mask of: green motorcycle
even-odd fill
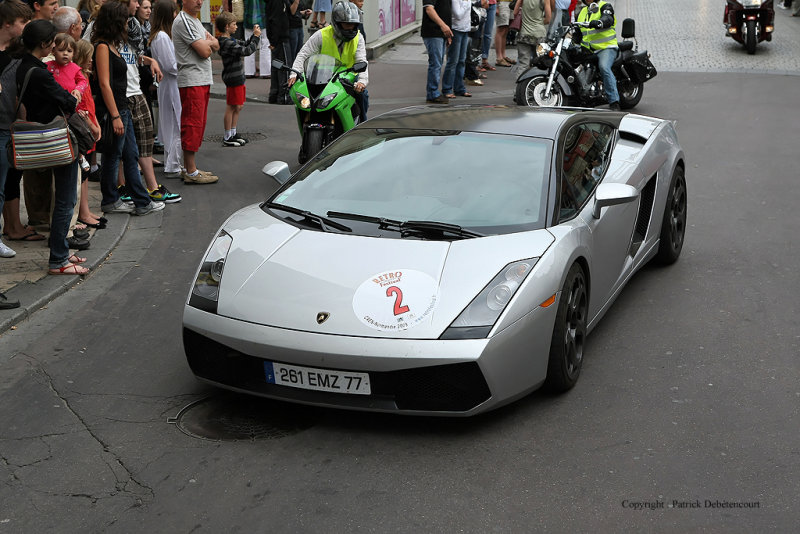
[[[335,58],[324,54],[311,55],[306,61],[303,73],[295,70],[278,60],[273,60],[273,68],[294,72],[297,76],[297,80],[289,89],[290,96],[295,106],[298,125],[302,138],[302,142],[298,157],[299,163],[305,163],[322,149],[358,123],[359,111],[356,101],[354,85],[357,79],[357,74],[367,69],[367,62],[358,62],[348,69]]]

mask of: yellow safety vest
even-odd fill
[[[582,45],[594,50],[600,50],[617,45],[616,33],[615,29],[616,23],[616,17],[614,17],[614,25],[610,28],[603,29],[581,28],[582,38]],[[577,22],[590,22],[601,18],[602,7],[607,3],[602,1],[597,4],[599,8],[596,13],[589,14],[588,8],[584,7],[578,15]]]
[[[322,44],[320,52],[322,54],[328,55],[335,58],[348,68],[352,67],[355,62],[355,55],[360,35],[360,32],[356,34],[356,37],[351,40],[344,43],[342,50],[340,54],[335,38],[332,25],[329,25],[321,30],[322,36]]]

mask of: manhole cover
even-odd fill
[[[175,418],[170,418],[167,422],[176,424],[181,431],[192,437],[215,441],[249,441],[278,439],[298,433],[314,425],[314,421],[308,408],[246,395],[220,394],[195,401],[182,409]]]
[[[249,142],[259,141],[264,140],[268,137],[262,133],[258,132],[237,132],[238,134]],[[224,135],[213,134],[204,136],[203,140],[207,142],[211,142],[222,143]]]

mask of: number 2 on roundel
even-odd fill
[[[396,316],[410,311],[410,308],[406,305],[402,305],[402,293],[401,289],[395,286],[390,286],[392,287],[387,288],[386,295],[388,297],[394,296],[395,300],[394,305],[394,315]]]

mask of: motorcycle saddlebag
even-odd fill
[[[646,51],[642,51],[634,54],[625,62],[625,69],[633,82],[636,83],[643,83],[651,79],[657,75],[656,69],[650,60]]]

